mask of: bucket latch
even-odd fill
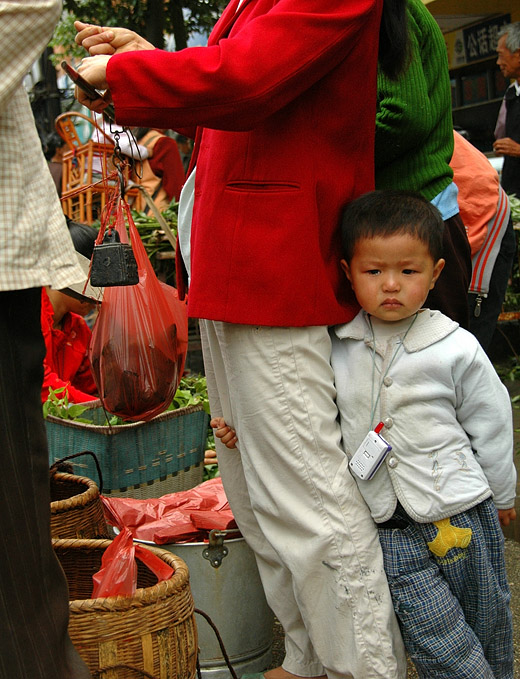
[[[236,533],[236,528],[234,531],[218,530],[214,529],[209,532],[209,545],[203,549],[202,556],[209,561],[212,567],[216,568],[220,567],[223,559],[229,552],[228,548],[224,545],[224,539],[228,533]]]

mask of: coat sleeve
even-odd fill
[[[427,9],[420,7],[419,21],[409,10],[408,17],[410,29],[410,60],[407,70],[396,80],[392,80],[379,71],[377,84],[378,92],[378,108],[376,117],[375,166],[382,167],[407,154],[415,148],[420,147],[439,123],[439,116],[444,116],[444,109],[436,110],[432,102],[432,91],[445,84],[449,92],[448,84],[443,81],[439,74],[443,73],[439,50],[446,51],[442,35]],[[445,71],[446,80],[448,77],[448,65],[446,56]]]
[[[487,479],[493,493],[495,505],[500,509],[507,509],[514,506],[516,491],[516,471],[514,463],[513,427],[511,401],[507,391],[485,353],[475,340],[475,348],[473,358],[460,375],[455,374],[457,389],[457,418],[470,438],[473,451]]]
[[[60,15],[61,7],[61,0],[11,0],[7,2],[0,2],[0,68],[1,72],[0,83],[0,113],[8,105],[14,92],[21,84],[25,76],[42,53],[52,35],[53,29]]]
[[[192,47],[171,54],[160,50],[129,52],[114,55],[108,63],[107,78],[115,105],[118,122],[176,129],[197,126],[236,131],[253,129],[257,124],[298,97],[348,56],[357,36],[367,24],[373,24],[374,36],[378,35],[381,4],[379,0],[337,0],[325,3],[321,0],[279,0],[273,4],[263,0],[251,1],[245,0],[231,31],[213,45],[211,37],[207,47]],[[361,63],[352,67],[364,67]]]
[[[53,372],[50,366],[44,362],[44,379],[42,387],[42,404],[46,401],[49,395],[49,387],[54,391],[61,388],[65,388],[67,392],[69,402],[78,403],[84,403],[90,401],[97,400],[97,396],[86,392],[72,385],[71,383],[60,378],[56,372]]]
[[[149,161],[152,171],[158,176],[162,178],[162,185],[170,201],[174,198],[178,201],[183,184],[186,180],[184,169],[177,144],[174,139],[164,136],[157,140],[153,150],[153,154]]]

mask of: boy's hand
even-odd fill
[[[499,519],[501,526],[509,526],[510,522],[516,520],[516,510],[513,508],[504,510],[499,508],[498,513]]]
[[[209,465],[218,464],[217,455],[215,450],[207,449],[206,451],[205,449],[204,465]]]
[[[225,446],[230,449],[236,449],[236,444],[238,441],[235,430],[227,425],[223,417],[217,417],[210,420],[210,425],[215,431],[214,433],[216,437],[220,439]]]

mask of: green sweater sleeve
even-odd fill
[[[389,80],[381,71],[378,75],[378,109],[376,119],[375,163],[376,169],[376,188],[390,188],[417,191],[430,201],[452,181],[453,174],[449,164],[453,150],[453,129],[451,109],[451,97],[446,47],[441,31],[430,13],[419,0],[408,0],[408,15],[411,46],[410,64],[404,74],[396,81]]]

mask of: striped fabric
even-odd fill
[[[467,511],[450,518],[447,530],[434,524],[419,524],[408,517],[400,505],[391,521],[379,525],[379,536],[383,551],[385,569],[406,647],[421,679],[513,679],[512,615],[509,606],[510,594],[506,576],[503,546],[504,541],[495,506],[490,499]],[[441,556],[434,555],[427,545],[445,537],[448,546],[452,538],[460,546],[452,546]],[[463,539],[456,540],[457,531]]]
[[[1,67],[0,90],[0,186],[2,193],[0,204],[0,290],[17,290],[49,285],[58,289],[83,281],[84,277],[78,264],[55,187],[42,151],[28,97],[23,85],[23,79],[46,46],[61,11],[61,0],[13,0],[0,3],[0,59]]]
[[[488,223],[487,235],[481,248],[474,256],[472,260],[472,276],[469,289],[469,293],[479,294],[485,297],[489,290],[491,276],[510,217],[510,204],[506,193],[500,185],[499,190],[499,197],[497,211],[493,218]]]

